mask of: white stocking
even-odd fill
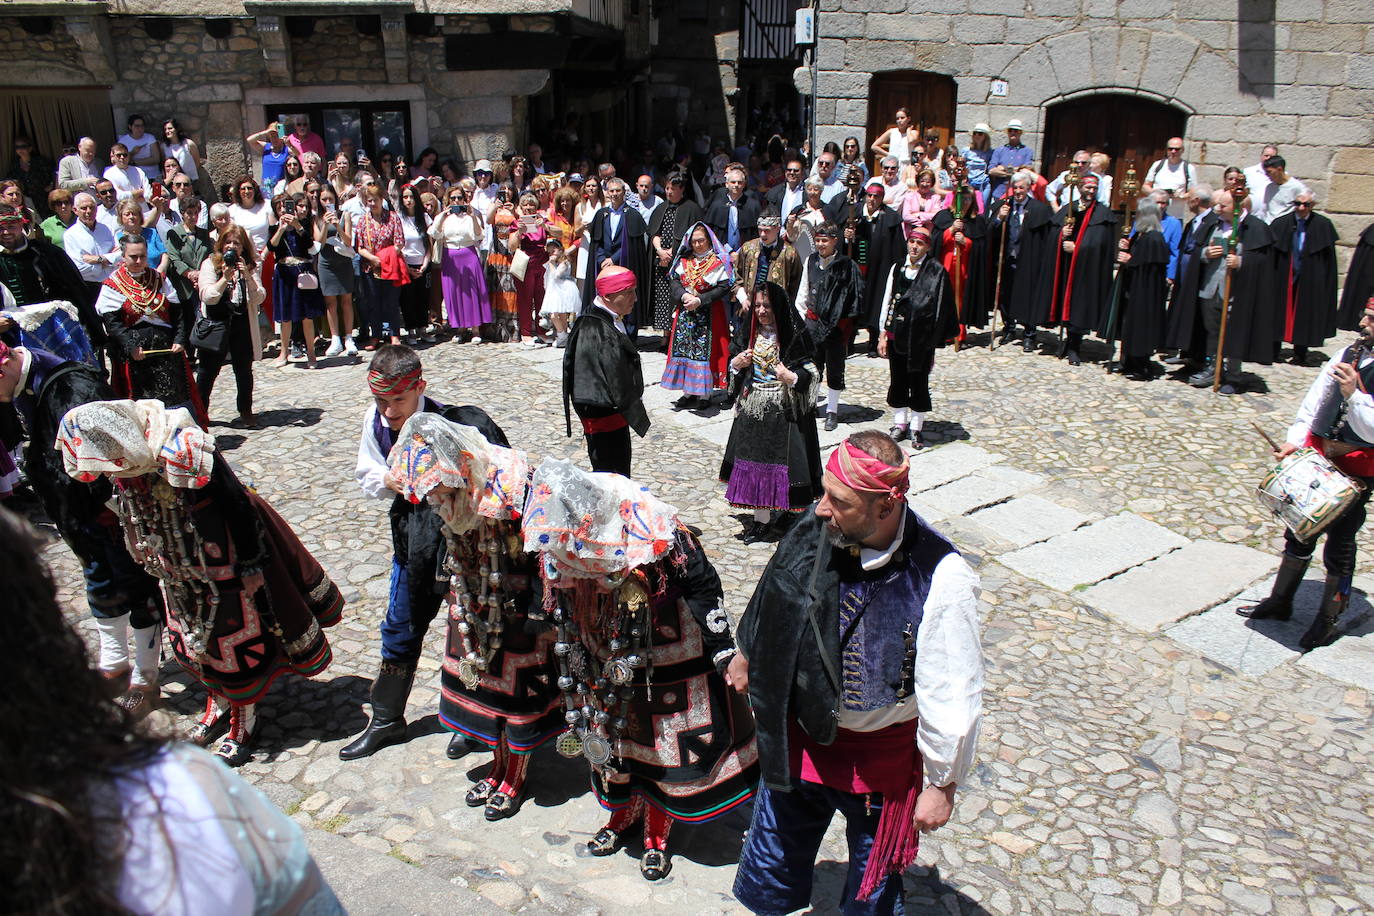
[[[156,625],[141,629],[136,628],[132,630],[135,660],[131,683],[138,686],[148,686],[157,682],[160,665],[160,646],[161,626]]]
[[[123,671],[129,669],[128,634],[129,613],[118,617],[110,618],[94,617],[99,637],[100,656],[99,665],[101,671],[108,672]]]
[[[910,421],[910,408],[895,408],[893,412],[893,425],[901,427],[905,427],[909,425]]]
[[[911,425],[914,432],[920,432],[923,428],[926,414],[923,412],[912,412],[912,421]]]
[[[755,522],[762,524],[768,524],[771,520],[772,514],[772,510],[764,508],[757,508],[753,510],[753,515]]]
[[[827,387],[827,402],[826,413],[837,413],[839,404],[840,392],[835,389]]]

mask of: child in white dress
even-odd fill
[[[581,297],[576,283],[572,278],[572,262],[558,240],[550,239],[546,247],[550,257],[545,267],[545,294],[540,314],[549,317],[556,331],[555,347],[566,347],[569,323],[581,310]]]

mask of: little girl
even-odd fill
[[[581,308],[581,297],[576,284],[572,277],[572,263],[558,240],[550,239],[545,246],[550,258],[546,264],[545,285],[545,297],[539,314],[549,317],[556,331],[555,346],[561,348],[566,346],[570,316],[576,317]]]

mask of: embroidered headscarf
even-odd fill
[[[450,422],[434,412],[417,412],[405,422],[388,457],[389,469],[401,486],[401,495],[415,505],[428,497],[439,516],[450,529],[459,534],[472,530],[480,522],[477,507],[484,490],[488,466],[488,443],[475,428]],[[449,487],[454,492],[434,493],[439,486]]]
[[[525,550],[541,552],[549,578],[598,578],[652,563],[667,554],[677,535],[677,509],[655,498],[645,486],[618,474],[585,472],[566,459],[545,459],[534,472],[523,527]]]
[[[858,492],[881,494],[893,500],[903,498],[909,486],[909,459],[904,453],[902,463],[895,467],[869,455],[854,445],[847,437],[832,453],[826,467],[827,472],[831,473],[843,484]]]
[[[711,228],[704,221],[698,221],[692,225],[682,237],[674,260],[669,269],[670,273],[679,276],[683,283],[684,288],[697,292],[711,284],[706,284],[699,289],[692,289],[687,280],[702,279],[718,266],[723,266],[727,280],[733,281],[733,272],[731,254],[718,239]],[[714,259],[709,255],[698,260],[691,246],[691,238],[699,226],[705,232],[709,240]],[[694,277],[684,276],[695,272],[698,276]]]
[[[129,478],[156,473],[178,488],[199,489],[208,484],[213,465],[214,440],[194,422],[186,408],[168,409],[158,400],[116,400],[93,402],[73,408],[63,418],[55,445],[62,454],[65,471],[75,479],[89,483],[103,473],[116,478]]]

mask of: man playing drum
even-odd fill
[[[1356,557],[1356,537],[1366,518],[1366,507],[1374,480],[1374,399],[1370,393],[1374,383],[1374,297],[1370,297],[1359,325],[1360,336],[1352,345],[1331,358],[1313,382],[1282,445],[1274,452],[1281,460],[1304,446],[1317,449],[1342,471],[1365,482],[1366,487],[1351,506],[1325,530],[1326,540],[1323,559],[1326,570],[1325,588],[1317,616],[1299,643],[1304,652],[1329,644],[1337,637],[1337,621],[1348,605]],[[1285,549],[1271,595],[1253,607],[1241,608],[1236,612],[1252,619],[1288,620],[1291,616],[1293,598],[1316,547],[1316,537],[1307,543],[1287,531]]]

